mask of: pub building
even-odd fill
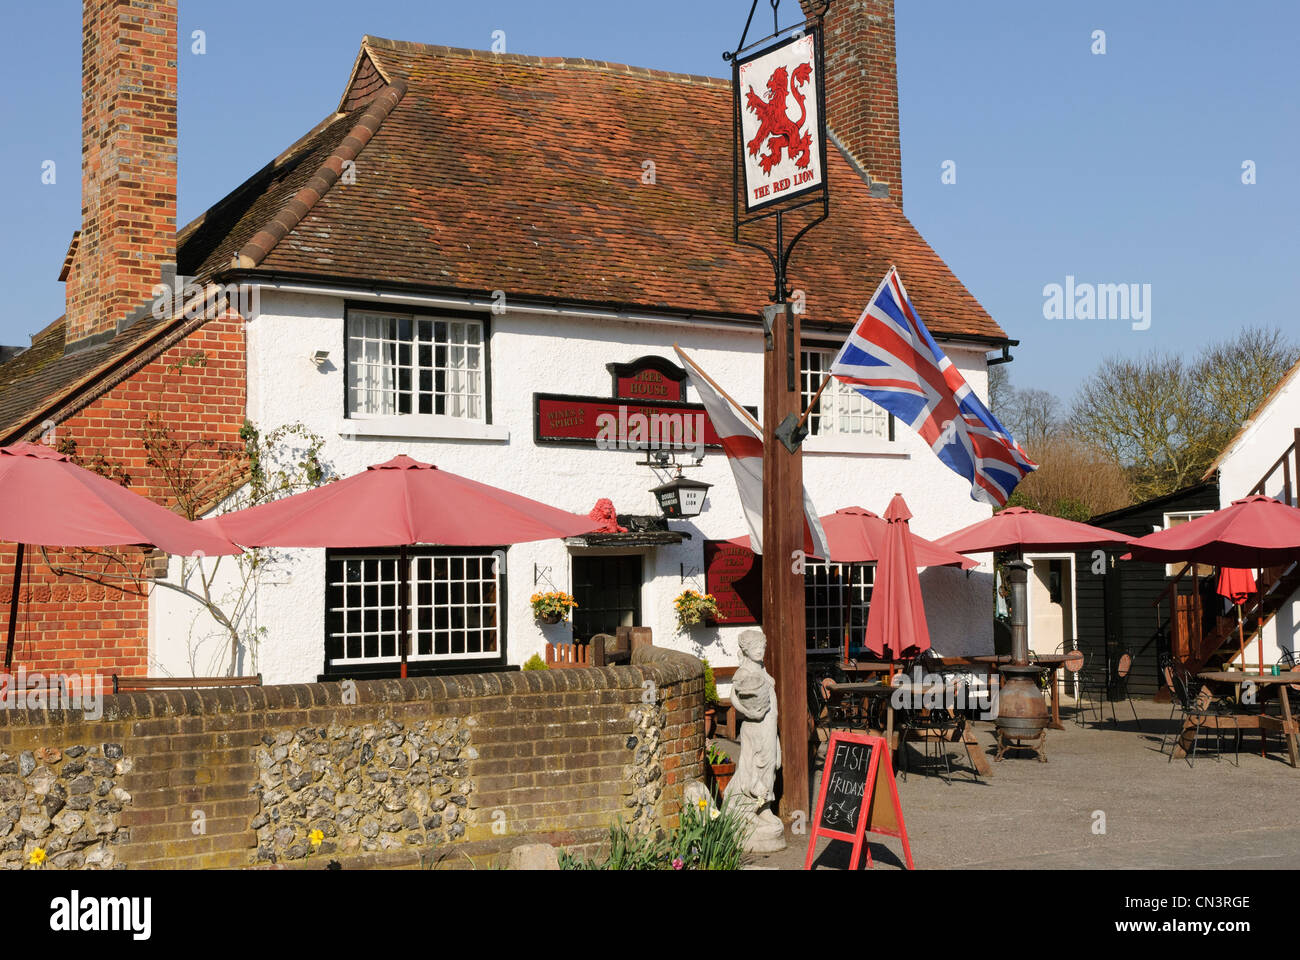
[[[140,425],[152,412],[182,431],[234,439],[246,419],[264,434],[299,422],[325,440],[319,455],[341,477],[401,454],[578,514],[608,501],[617,520],[586,536],[503,547],[408,550],[413,639],[408,674],[515,668],[546,649],[632,625],[651,627],[654,643],[694,652],[719,667],[737,664],[737,634],[762,618],[754,556],[725,542],[748,532],[729,464],[672,347],[679,346],[741,405],[760,413],[764,335],[759,315],[773,288],[770,263],[732,237],[733,100],[730,81],[587,60],[498,54],[365,36],[331,114],[201,216],[175,233],[161,212],[141,248],[157,263],[139,289],[106,289],[90,280],[116,252],[89,215],[65,263],[69,311],[0,367],[0,442],[38,438],[51,428],[83,458],[101,454],[140,462]],[[923,319],[974,391],[986,397],[989,368],[1014,344],[904,216],[892,0],[832,4],[825,33],[830,217],[802,242],[789,267],[804,330],[799,365],[806,403],[886,270],[896,264]],[[237,669],[274,684],[398,673],[398,550],[286,550],[256,578]],[[855,506],[882,513],[895,491],[908,498],[914,532],[932,539],[990,515],[914,432],[858,394],[832,383],[813,410],[803,457],[804,483],[820,515]],[[143,597],[102,597],[116,623],[99,638],[120,669],[179,676],[224,673],[227,636],[185,595],[156,588]],[[934,648],[950,655],[992,652],[989,566],[969,574],[947,567],[921,573]],[[807,648],[824,653],[862,640],[873,571],[810,562],[806,578]],[[195,322],[139,308],[168,267],[194,284],[242,285],[241,316]],[[23,621],[33,629],[15,662],[74,670],[79,654],[54,642],[67,606],[86,597],[56,578],[29,596]],[[687,588],[718,596],[721,620],[678,631],[673,600]],[[675,478],[706,492],[698,515],[666,518],[654,491]],[[535,619],[529,597],[553,589],[574,595],[572,620],[550,625]],[[145,167],[174,164],[165,147],[114,135],[99,149],[142,153]],[[107,204],[130,204],[141,184],[96,183],[100,167],[88,165],[82,180]],[[175,108],[175,75],[153,97],[120,106],[146,121]],[[138,3],[175,45],[175,0]],[[153,186],[163,211],[175,212],[174,167]],[[139,464],[133,489],[166,501],[166,490]],[[87,2],[87,30],[115,30],[96,2]],[[88,115],[107,101],[86,97]]]

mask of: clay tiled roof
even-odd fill
[[[257,265],[263,271],[432,286],[545,299],[750,317],[765,303],[773,280],[764,255],[733,242],[730,206],[732,116],[730,82],[588,61],[503,55],[366,38],[355,75],[372,91],[375,73],[409,86],[356,159],[356,184],[329,189]],[[791,286],[807,290],[809,320],[844,324],[856,319],[890,262],[897,264],[917,306],[937,336],[999,339],[1006,335],[909,223],[893,201],[871,197],[867,184],[832,146],[829,167],[832,190],[832,218],[811,233],[792,261]],[[644,162],[654,162],[654,185],[643,183]]]
[[[337,111],[178,235],[178,272],[208,280],[233,270],[395,286],[409,285],[484,294],[503,289],[508,297],[754,319],[773,282],[766,257],[733,241],[730,205],[732,112],[729,81],[589,61],[491,54],[366,37]],[[890,200],[871,197],[866,181],[832,145],[827,168],[832,192],[832,215],[801,244],[791,265],[790,285],[807,293],[806,325],[845,325],[855,320],[888,266],[896,263],[921,314],[938,338],[999,342],[1007,336]],[[126,356],[161,349],[179,322],[145,317],[106,343],[65,358],[61,321],[34,338],[32,349],[0,365],[0,443],[75,396],[89,397]],[[644,183],[647,161],[653,163],[654,183]]]

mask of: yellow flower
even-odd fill
[[[31,853],[28,858],[28,863],[33,866],[40,866],[46,859],[46,853],[44,849],[37,847]]]
[[[324,835],[322,831],[316,828],[309,833],[309,838],[312,846],[316,847],[320,846],[324,839]]]
[[[708,809],[708,803],[707,799],[701,798],[697,803],[698,807],[702,810]]]

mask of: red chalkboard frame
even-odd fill
[[[817,802],[810,823],[810,836],[804,870],[811,869],[815,858],[817,839],[823,837],[852,844],[850,870],[857,870],[865,848],[868,869],[872,866],[871,854],[865,843],[866,833],[872,833],[892,836],[901,840],[907,868],[915,870],[893,771],[890,748],[884,737],[833,730],[827,745],[825,765]],[[855,832],[851,834],[825,828],[820,825],[830,779],[827,775],[836,743],[854,743],[874,746]],[[879,805],[876,789],[882,776],[888,782],[890,807]]]

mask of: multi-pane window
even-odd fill
[[[809,650],[842,649],[847,625],[849,631],[851,648],[859,648],[863,644],[874,578],[874,566],[859,564],[836,564],[809,560],[806,565],[805,580],[806,645]]]
[[[431,414],[475,420],[485,420],[484,328],[478,319],[352,311],[347,318],[347,413],[351,418],[408,414]]]
[[[1169,513],[1164,515],[1164,529],[1168,530],[1194,519],[1207,515],[1213,511],[1204,510],[1178,513]],[[1189,580],[1192,572],[1187,569],[1190,565],[1181,562],[1166,565],[1166,573],[1167,577],[1173,577],[1186,570]],[[1197,564],[1196,574],[1204,580],[1214,575],[1215,569],[1212,565]]]
[[[827,435],[847,435],[891,439],[890,415],[863,395],[837,380],[832,380],[823,392],[808,418],[810,434],[814,436]],[[802,351],[801,378],[802,402],[806,410],[827,375],[836,354],[834,350],[806,349]]]
[[[406,659],[411,663],[494,658],[500,651],[500,628],[503,603],[499,557],[489,553],[448,553],[424,550],[414,551],[404,559],[395,551],[330,553],[327,563],[327,611],[326,642],[328,667],[397,663],[401,661],[403,561],[409,597],[411,645]]]

